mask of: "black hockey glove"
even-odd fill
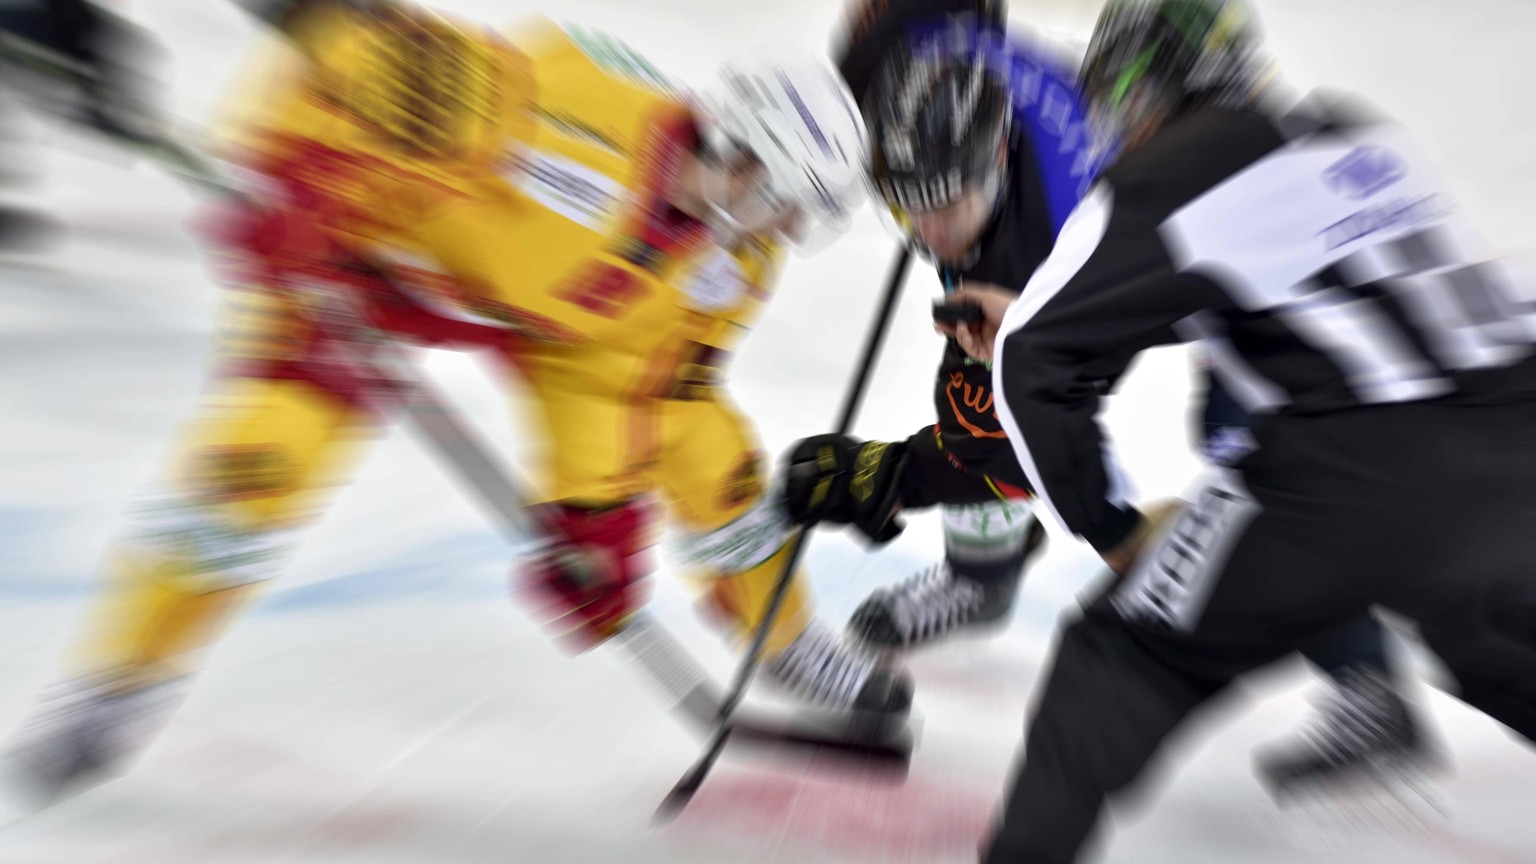
[[[876,544],[886,543],[900,534],[905,525],[896,515],[900,508],[898,489],[908,447],[906,442],[862,442],[844,435],[826,434],[805,439],[792,446],[783,464],[783,483],[785,507],[792,521],[807,527],[823,522],[853,525]]]

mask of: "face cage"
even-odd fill
[[[722,245],[730,246],[751,235],[771,232],[779,242],[790,246],[803,256],[814,254],[845,233],[851,223],[849,214],[809,208],[796,196],[779,188],[769,170],[765,166],[758,178],[732,200],[729,191],[731,169],[726,167],[741,157],[761,162],[751,149],[739,141],[729,140],[722,152],[714,151],[713,158],[720,170],[713,176],[717,182],[705,185],[704,200],[710,214],[707,223]]]
[[[870,194],[876,205],[873,209],[888,234],[902,244],[911,246],[923,260],[936,265],[957,264],[953,261],[941,261],[936,253],[924,244],[915,229],[913,217],[959,203],[970,192],[975,191],[989,204],[987,216],[983,222],[983,231],[993,220],[1001,203],[1007,169],[1000,167],[988,171],[986,176],[979,184],[973,181],[960,181],[958,191],[943,204],[933,208],[921,210],[910,209],[887,197],[878,184],[871,177]],[[974,258],[979,250],[973,248],[963,257],[967,260]]]

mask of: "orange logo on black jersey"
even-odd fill
[[[1000,428],[988,431],[977,424],[997,425],[991,392],[981,384],[966,383],[964,372],[953,372],[946,388],[946,396],[958,423],[976,438],[1006,438],[1006,433]]]

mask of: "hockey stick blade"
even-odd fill
[[[867,739],[848,731],[818,731],[807,726],[766,724],[739,711],[731,721],[729,738],[721,737],[718,745],[722,750],[727,740],[733,739],[743,745],[753,744],[807,750],[817,756],[827,756],[857,764],[866,769],[871,767],[890,772],[890,779],[899,780],[906,778],[914,745],[914,737],[909,727],[903,727],[889,736]],[[666,795],[653,816],[653,823],[659,825],[669,822],[684,810],[702,786],[720,753],[714,751],[715,758],[698,762]]]
[[[863,730],[845,714],[779,719],[748,714],[732,720],[730,733],[743,744],[769,748],[804,749],[906,771],[913,745],[911,730],[904,726],[878,734]],[[687,723],[702,731],[710,731],[717,721],[723,695],[714,682],[659,624],[646,613],[640,613],[614,639],[660,687],[676,698],[676,711]]]

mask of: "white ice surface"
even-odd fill
[[[484,519],[405,434],[384,439],[279,582],[218,649],[191,700],[133,774],[41,817],[0,831],[0,863],[23,864],[122,862],[967,862],[1000,798],[1053,622],[1095,575],[1093,555],[1060,536],[1033,572],[1015,620],[994,638],[962,641],[912,659],[923,734],[908,783],[898,787],[796,760],[728,755],[680,821],[659,831],[647,819],[699,746],[612,651],[567,659],[504,597],[505,550]],[[10,261],[0,282],[0,728],[10,728],[54,667],[124,501],[148,479],[165,440],[196,397],[217,294],[183,229],[191,198],[152,171],[94,159],[100,149],[74,141],[38,154],[36,195],[75,230],[56,250]],[[1421,132],[1466,205],[1501,250],[1530,247],[1535,67],[1525,62],[1536,28],[1525,0],[1430,3],[1413,0],[1288,0],[1261,4],[1279,57],[1298,84],[1329,82],[1361,91]],[[1339,852],[1303,853],[1273,827],[1247,764],[1252,746],[1286,733],[1305,713],[1310,676],[1290,665],[1245,685],[1241,699],[1193,727],[1144,808],[1120,814],[1106,860],[1122,864],[1536,862],[1536,760],[1493,724],[1436,692],[1425,696],[1459,768],[1445,786],[1453,820]],[[733,389],[772,450],[830,424],[890,255],[890,242],[867,213],[849,238],[814,260],[796,262],[734,368]],[[668,70],[696,81],[743,42],[786,41],[819,50],[837,14],[835,2],[580,1],[558,10],[621,35]],[[1196,467],[1188,451],[1189,374],[1183,351],[1149,354],[1111,402],[1109,425],[1144,499],[1178,492]],[[184,117],[205,118],[252,36],[239,14],[212,0],[142,0],[129,11],[162,33],[176,60],[175,103]],[[932,277],[916,268],[858,428],[869,437],[903,436],[931,420],[929,384],[940,344],[926,324]],[[921,516],[893,547],[867,558],[845,536],[817,536],[808,558],[823,613],[840,622],[872,587],[903,577],[938,556],[937,519]],[[470,358],[433,354],[429,369],[514,463],[521,457],[499,389]],[[689,614],[690,598],[662,574],[656,609],[724,679],[732,665],[726,650]],[[1017,21],[1083,31],[1095,4],[1013,0]],[[438,6],[509,19],[531,3],[467,1]]]

